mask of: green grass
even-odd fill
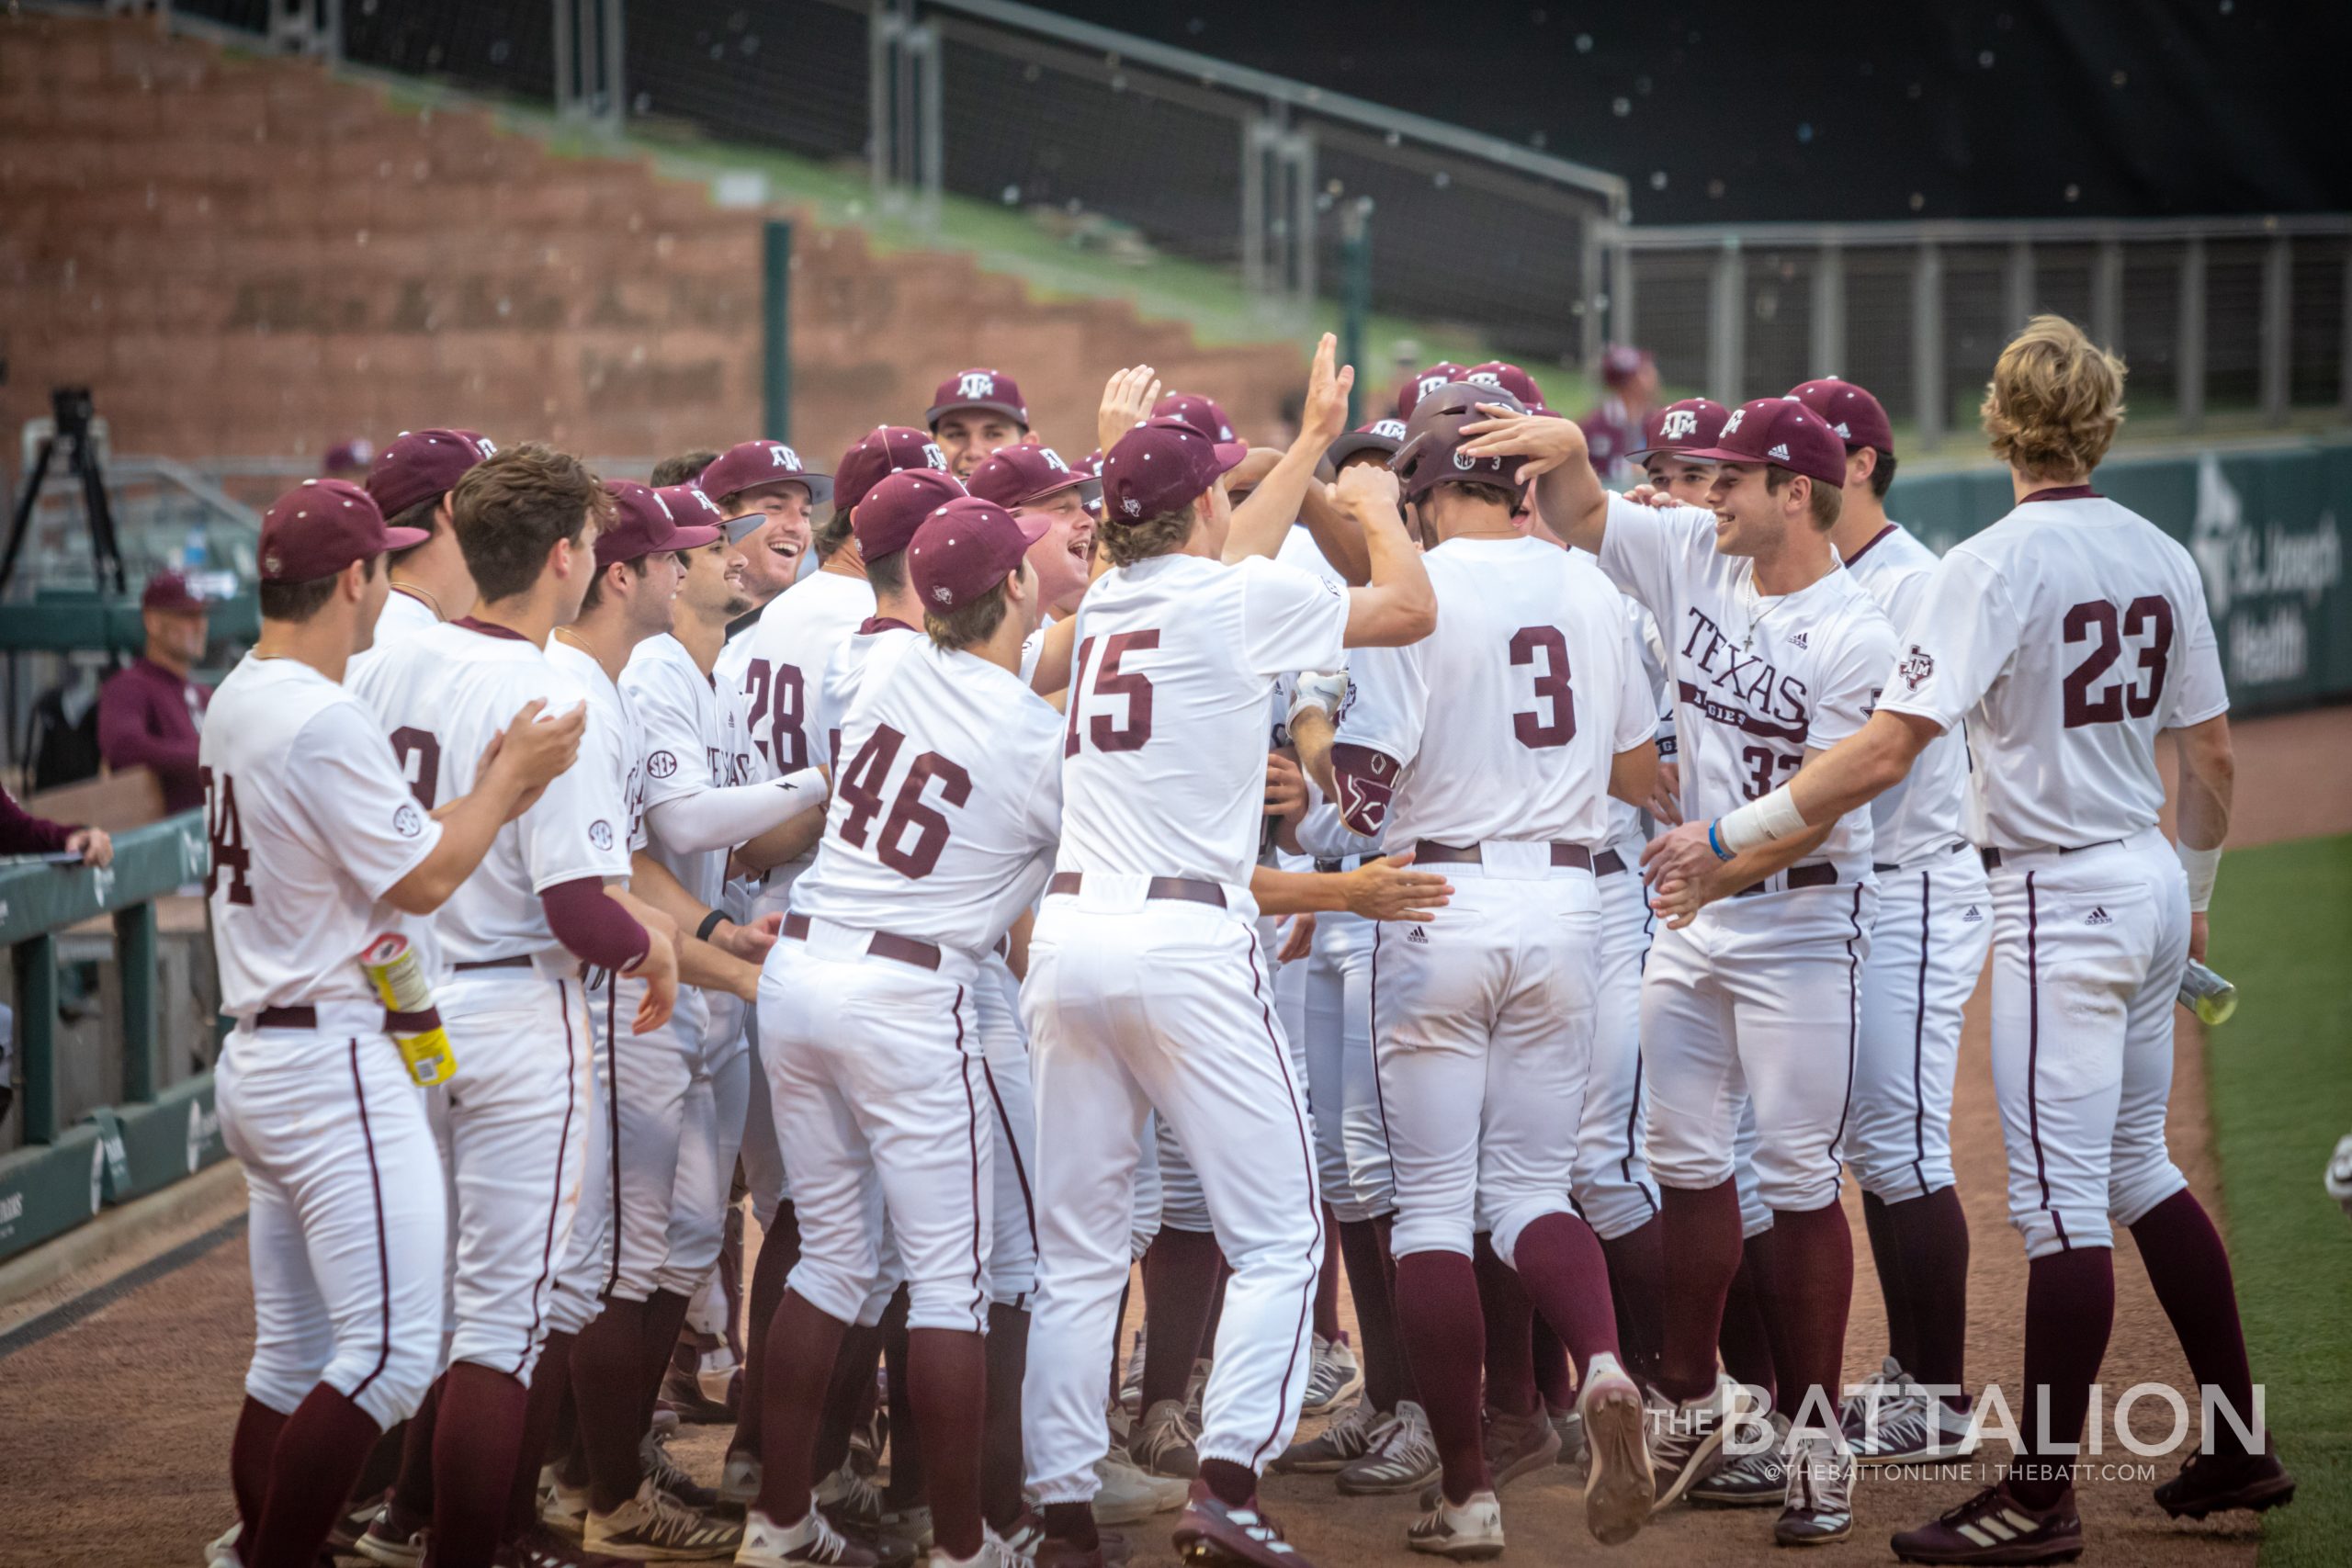
[[[2346,1562],[2352,1534],[2352,1221],[2322,1191],[2321,1174],[2335,1142],[2352,1122],[2352,836],[2235,851],[2228,855],[2213,904],[2211,962],[2239,987],[2241,1006],[2230,1023],[2210,1032],[2208,1074],[2231,1248],[2255,1373],[2267,1385],[2268,1416],[2279,1451],[2299,1476],[2298,1500],[2267,1517],[2261,1560],[2266,1568],[2316,1568]]]

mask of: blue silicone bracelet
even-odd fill
[[[1707,831],[1708,841],[1711,849],[1719,861],[1727,862],[1735,857],[1724,847],[1718,836],[1717,828],[1720,818],[1710,820]]]

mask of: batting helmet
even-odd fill
[[[1463,426],[1488,418],[1478,405],[1500,406],[1513,413],[1531,412],[1520,400],[1499,388],[1453,382],[1419,398],[1406,423],[1405,439],[1388,466],[1398,477],[1403,500],[1418,501],[1444,482],[1487,483],[1516,492],[1520,487],[1519,471],[1523,459],[1516,456],[1475,457],[1461,450],[1472,438],[1463,434]]]

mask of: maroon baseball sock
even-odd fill
[[[232,1483],[241,1526],[240,1546],[241,1555],[251,1546],[267,1504],[276,1445],[289,1418],[247,1394],[243,1403],[231,1450]]]
[[[1198,1357],[1213,1357],[1216,1336],[1220,1328],[1227,1291],[1232,1271],[1225,1263],[1220,1253],[1216,1281],[1210,1299],[1208,1313],[1204,1321]]]
[[[888,1471],[885,1487],[886,1501],[892,1509],[920,1506],[926,1491],[922,1433],[913,1408],[910,1373],[910,1344],[907,1318],[910,1292],[902,1283],[894,1295],[883,1320],[883,1354],[890,1433]]]
[[[1484,1404],[1507,1415],[1524,1416],[1537,1410],[1539,1398],[1532,1359],[1532,1327],[1535,1310],[1518,1276],[1493,1252],[1490,1235],[1481,1232],[1473,1237],[1472,1267],[1479,1301],[1483,1340]]]
[[[745,1215],[741,1201],[740,1169],[738,1185],[729,1197],[724,1213],[721,1248],[717,1269],[725,1312],[723,1336],[737,1366],[741,1367],[746,1357],[740,1325],[743,1310]]]
[[[989,1310],[989,1329],[986,1337],[986,1400],[980,1462],[981,1506],[987,1521],[1004,1534],[1024,1510],[1022,1403],[1030,1313],[1011,1305],[992,1303]]]
[[[1771,1331],[1765,1308],[1763,1282],[1769,1272],[1772,1236],[1769,1229],[1742,1242],[1741,1260],[1727,1290],[1718,1343],[1724,1371],[1738,1382],[1763,1390],[1768,1407],[1778,1408],[1780,1385]]]
[[[1961,1391],[1942,1396],[1956,1408],[1966,1408],[1965,1359],[1967,1315],[1967,1284],[1971,1246],[1965,1211],[1953,1186],[1946,1186],[1927,1196],[1883,1205],[1908,1298],[1911,1352],[1893,1351],[1918,1382]]]
[[[284,1424],[275,1446],[267,1499],[243,1560],[248,1568],[311,1568],[380,1430],[376,1421],[341,1392],[323,1382],[315,1386]]]
[[[1238,1508],[1252,1506],[1256,1496],[1257,1478],[1251,1469],[1234,1461],[1217,1459],[1206,1459],[1200,1462],[1200,1477],[1212,1494],[1229,1506]]]
[[[1383,1235],[1385,1219],[1340,1224],[1337,1230],[1357,1320],[1364,1381],[1364,1396],[1375,1413],[1393,1413],[1399,1399],[1410,1397],[1395,1314],[1391,1272]]]
[[[1222,1259],[1214,1234],[1163,1227],[1147,1249],[1142,1264],[1148,1330],[1141,1398],[1143,1412],[1164,1400],[1182,1400],[1191,1369],[1204,1344],[1209,1316],[1220,1280]]]
[[[373,1498],[394,1484],[404,1450],[408,1424],[404,1419],[383,1430],[377,1440],[353,1485],[350,1502],[355,1505]]]
[[[505,1517],[511,1481],[521,1450],[529,1393],[520,1379],[474,1362],[454,1363],[446,1376],[440,1414],[434,1441],[435,1506],[432,1524],[435,1568],[491,1568]]]
[[[978,1332],[924,1328],[909,1331],[909,1403],[922,1436],[926,1487],[936,1546],[957,1560],[978,1554],[983,1540],[980,1489],[982,1429],[987,1399],[985,1337]]]
[[[648,1303],[613,1296],[607,1299],[603,1312],[574,1340],[571,1352],[573,1393],[580,1434],[587,1462],[593,1508],[603,1513],[617,1508],[637,1494],[643,1479],[639,1448],[642,1431],[638,1425],[639,1375]]]
[[[820,1479],[837,1470],[847,1461],[853,1431],[870,1418],[877,1396],[876,1373],[881,1354],[880,1326],[850,1325],[843,1333],[825,1392],[811,1473]],[[895,1450],[897,1434],[891,1436]]]
[[[1328,1342],[1336,1342],[1344,1337],[1339,1316],[1340,1267],[1338,1224],[1328,1204],[1323,1207],[1325,1243],[1314,1305],[1313,1331]]]
[[[691,1309],[691,1298],[668,1290],[658,1290],[647,1300],[640,1350],[641,1360],[637,1378],[639,1404],[637,1428],[640,1438],[649,1430],[664,1378],[678,1350],[686,1318]]]
[[[1444,1495],[1457,1506],[1490,1484],[1482,1443],[1480,1385],[1485,1353],[1485,1337],[1476,1273],[1471,1259],[1455,1253],[1430,1251],[1408,1255],[1396,1259],[1396,1307],[1408,1360],[1442,1462]]]
[[[1133,1287],[1133,1271],[1131,1268],[1129,1280],[1122,1286],[1118,1314],[1115,1318],[1105,1405],[1122,1386],[1124,1367],[1123,1344],[1125,1335],[1125,1324]]]
[[[1099,1529],[1093,1517],[1091,1503],[1045,1503],[1042,1512],[1046,1532],[1049,1538],[1066,1542],[1081,1551],[1093,1550],[1100,1542]]]
[[[1539,1313],[1532,1319],[1532,1363],[1534,1381],[1545,1404],[1553,1411],[1566,1411],[1574,1406],[1577,1396],[1576,1375],[1571,1371],[1567,1348]]]
[[[417,1410],[408,1421],[399,1472],[392,1488],[396,1507],[417,1520],[430,1519],[434,1509],[434,1454],[438,1412],[447,1379],[446,1371],[430,1384]]]
[[[1770,1292],[1781,1336],[1775,1348],[1785,1410],[1795,1419],[1803,1411],[1810,1392],[1818,1391],[1819,1402],[1810,1417],[1835,1428],[1842,1393],[1842,1360],[1854,1274],[1850,1227],[1842,1206],[1834,1197],[1828,1204],[1810,1211],[1776,1210]],[[1778,1345],[1786,1343],[1788,1359],[1779,1359]]]
[[[780,1205],[775,1224],[763,1233],[749,1289],[748,1322],[751,1326],[744,1350],[743,1396],[740,1402],[737,1426],[729,1446],[729,1452],[760,1453],[760,1415],[763,1403],[758,1393],[763,1384],[766,1341],[765,1326],[773,1318],[791,1269],[799,1253],[797,1220],[792,1204]]]
[[[570,1357],[576,1339],[570,1334],[550,1331],[535,1370],[527,1401],[522,1445],[509,1495],[504,1534],[510,1541],[527,1532],[538,1518],[537,1485],[540,1470],[552,1451],[554,1436],[570,1388]]]
[[[2078,1247],[2032,1259],[2030,1264],[2023,1354],[2026,1397],[2021,1424],[2028,1452],[2019,1455],[2008,1483],[2012,1495],[2032,1508],[2051,1506],[2071,1483],[2074,1455],[2037,1451],[2044,1435],[2054,1443],[2077,1444],[2082,1437],[2090,1396],[2108,1343],[2113,1318],[2114,1292],[2111,1249],[2105,1247]]]
[[[1664,1300],[1662,1348],[1658,1383],[1662,1392],[1678,1400],[1698,1398],[1714,1387],[1717,1336],[1724,1322],[1725,1297],[1741,1259],[1740,1215],[1735,1183],[1730,1179],[1705,1190],[1662,1189],[1661,1241],[1666,1265],[1678,1285]]]
[[[1873,1266],[1880,1288],[1887,1323],[1887,1353],[1916,1376],[1917,1347],[1910,1287],[1905,1272],[1905,1260],[1889,1215],[1889,1205],[1878,1195],[1865,1190],[1860,1196]]]
[[[768,1326],[769,1344],[764,1382],[757,1393],[768,1406],[762,1419],[763,1469],[758,1507],[775,1525],[790,1525],[805,1516],[818,1474],[812,1464],[823,1403],[847,1326],[786,1289]]]
[[[1569,1212],[1543,1215],[1523,1229],[1514,1249],[1514,1263],[1521,1281],[1539,1314],[1561,1339],[1578,1374],[1590,1366],[1596,1354],[1619,1355],[1619,1337],[1610,1293],[1606,1260],[1597,1237],[1583,1218]]]
[[[2255,1412],[2251,1374],[2228,1253],[2206,1210],[2190,1190],[2184,1189],[2152,1210],[2131,1227],[2145,1270],[2202,1391],[2211,1389],[2215,1418],[2205,1423],[2205,1438],[2214,1453],[2244,1457],[2249,1447],[2221,1410],[2222,1403],[2251,1429]]]
[[[1665,1273],[1660,1221],[1655,1216],[1629,1233],[1600,1243],[1607,1259],[1623,1363],[1637,1378],[1656,1380],[1662,1343],[1662,1321]]]

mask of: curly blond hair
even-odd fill
[[[2061,479],[2085,477],[2102,460],[2124,419],[2123,387],[2126,371],[2120,357],[2095,344],[2078,326],[2063,317],[2046,314],[2035,317],[2000,354],[1979,412],[1993,453],[2029,477]]]

